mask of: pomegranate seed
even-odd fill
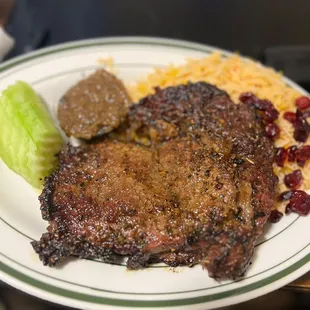
[[[278,118],[279,114],[277,110],[273,108],[271,109],[265,110],[262,114],[262,118],[267,122],[272,122],[276,120]]]
[[[275,124],[273,123],[269,123],[265,128],[265,130],[267,134],[267,136],[274,139],[279,137],[280,131],[279,127]]]
[[[294,137],[296,141],[302,142],[306,142],[307,139],[310,131],[310,126],[306,119],[305,119],[303,114],[301,110],[297,109],[296,114],[296,120],[293,125],[295,130],[294,131]]]
[[[300,96],[302,97],[297,98],[295,103],[298,108],[302,110],[306,109],[310,107],[310,100],[309,98],[305,96]]]
[[[288,161],[290,162],[294,162],[296,158],[296,153],[298,149],[298,147],[294,145],[292,146],[287,149],[287,153]]]
[[[272,210],[269,217],[269,221],[272,223],[276,223],[280,221],[280,220],[283,216],[283,214],[277,210],[275,209],[276,210]]]
[[[286,214],[290,214],[292,211],[292,206],[289,204],[287,204],[285,208],[285,212]]]
[[[267,100],[261,100],[259,99],[254,103],[256,108],[262,111],[266,111],[270,109],[274,109],[273,104],[272,105],[271,101]]]
[[[297,149],[295,153],[295,158],[297,163],[300,167],[304,167],[306,161],[310,159],[310,146],[308,145],[306,146],[304,146]]]
[[[246,93],[242,93],[239,98],[240,101],[247,104],[254,104],[257,100],[258,102],[258,99],[253,93],[249,92],[244,92]]]
[[[293,112],[285,112],[283,116],[284,118],[285,119],[291,123],[293,124],[296,120],[296,114]]]
[[[277,148],[276,153],[275,160],[276,164],[280,167],[283,167],[284,165],[284,163],[287,157],[287,150],[285,148],[281,147],[282,148]]]
[[[267,100],[261,100],[257,98],[254,94],[250,92],[245,92],[247,93],[242,93],[239,98],[241,102],[255,106],[255,108],[261,111],[265,111],[261,115],[264,120],[269,123],[275,121],[278,117],[279,113],[274,107],[271,101]]]
[[[284,182],[286,186],[293,189],[297,189],[301,184],[302,180],[302,175],[301,170],[296,170],[289,174],[284,177]]]
[[[284,201],[289,200],[291,199],[293,195],[293,191],[286,191],[282,193],[281,193],[279,197],[278,198],[279,201]]]
[[[258,100],[254,102],[254,106],[259,110],[264,112],[263,114],[262,112],[262,117],[265,121],[270,122],[271,122],[275,121],[278,117],[279,113],[274,107],[271,101],[267,100]]]
[[[309,195],[303,191],[298,190],[294,190],[291,198],[289,203],[286,207],[285,213],[288,214],[292,212],[298,213],[300,215],[307,216],[310,211],[310,195]]]

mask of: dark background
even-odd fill
[[[174,38],[199,42],[233,51],[238,51],[245,55],[250,56],[284,71],[287,75],[308,89],[310,84],[310,0],[153,0],[16,0],[16,5],[7,28],[8,32],[16,39],[16,46],[8,56],[8,58],[50,45],[81,39],[111,36],[150,36]],[[235,306],[228,309],[310,309],[309,293],[297,293],[286,290],[281,290],[250,302]],[[60,308],[36,299],[3,285],[0,288],[0,309],[2,310],[1,300],[7,309],[15,310],[58,309]]]
[[[286,75],[298,82],[308,84],[310,79],[310,0],[304,0],[134,0],[16,0],[17,4],[10,23],[7,28],[10,33],[17,39],[16,48],[11,52],[10,57],[21,54],[29,50],[73,40],[98,37],[131,35],[168,37],[189,40],[216,46],[233,51],[237,51],[262,61],[285,71]]]
[[[11,22],[12,32],[17,39],[17,52],[21,52],[23,47],[34,34],[46,26],[49,31],[49,37],[45,45],[55,44],[79,39],[108,36],[133,35],[160,36],[190,40],[217,46],[231,50],[238,50],[245,54],[256,57],[261,57],[266,48],[287,45],[309,45],[309,23],[310,1],[306,0],[259,0],[153,0],[45,0],[17,0],[17,6]]]

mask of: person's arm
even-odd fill
[[[14,5],[14,0],[0,0],[0,61],[4,58],[13,47],[14,45],[14,40],[10,35],[6,33],[4,27],[8,20],[11,12]]]

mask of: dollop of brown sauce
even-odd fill
[[[103,69],[100,69],[71,88],[62,98],[58,107],[58,116],[61,127],[68,137],[72,136],[78,138],[89,140],[98,135],[106,133],[118,127],[128,113],[128,109],[132,101],[124,85],[120,80],[110,73]]]

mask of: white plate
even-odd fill
[[[296,279],[310,269],[310,235],[309,231],[310,217],[286,216],[276,225],[266,227],[264,235],[257,244],[253,262],[243,279],[235,282],[227,281],[219,283],[209,277],[201,267],[172,269],[161,265],[156,265],[140,271],[127,271],[125,265],[113,265],[95,261],[71,259],[72,261],[57,268],[44,267],[29,244],[32,239],[38,240],[48,224],[41,217],[37,198],[38,194],[21,178],[9,170],[1,161],[0,164],[0,278],[10,284],[37,297],[73,307],[87,309],[106,309],[114,306],[118,308],[147,308],[208,309],[241,302],[270,292]],[[182,64],[186,57],[201,57],[217,49],[202,45],[172,40],[134,37],[132,38],[112,38],[84,41],[61,45],[39,51],[3,64],[0,68],[0,91],[17,80],[24,80],[30,83],[43,97],[48,104],[53,115],[59,99],[67,89],[82,77],[100,66],[97,62],[98,58],[113,57],[119,72],[119,76],[126,81],[131,81],[150,72],[154,66],[166,67],[169,63]],[[292,86],[303,92],[295,83],[285,80]]]

